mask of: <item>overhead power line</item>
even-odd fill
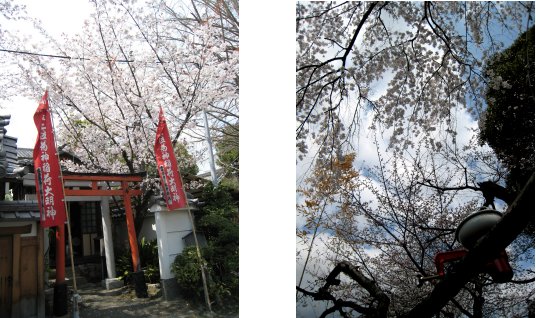
[[[65,59],[80,60],[92,60],[88,58],[86,58],[80,57],[80,58],[63,55],[57,55],[49,54],[37,53],[25,51],[21,51],[4,49],[0,49],[0,52],[4,52],[8,53],[19,54],[37,56]],[[124,63],[130,63],[135,62],[132,60],[103,60],[107,62]]]

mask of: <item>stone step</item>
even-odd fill
[[[75,266],[75,271],[77,287],[83,284],[87,284],[88,283],[88,279],[84,273],[88,274],[87,273],[87,267],[83,267],[81,268],[79,267],[83,265],[77,265],[79,266]],[[65,268],[65,280],[68,286],[73,286],[73,275],[72,270],[70,266],[69,266]],[[51,269],[49,272],[49,283],[55,283],[55,279],[56,271],[55,269]]]

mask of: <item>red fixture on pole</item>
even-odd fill
[[[513,276],[513,271],[508,261],[508,257],[506,251],[502,250],[498,257],[489,262],[484,265],[483,272],[484,272],[490,275],[495,283],[504,283],[510,281]],[[445,276],[445,263],[453,262],[461,260],[468,252],[468,251],[464,249],[450,251],[437,253],[435,257],[435,263],[438,276],[437,278],[441,278]]]

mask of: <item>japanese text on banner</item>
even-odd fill
[[[161,108],[160,112],[155,145],[155,152],[158,170],[160,176],[162,188],[167,207],[170,210],[186,207],[186,198],[184,194],[182,183],[178,169],[177,161],[176,161],[163,112]]]
[[[54,134],[48,104],[48,92],[45,93],[34,116],[34,120],[38,133],[36,142],[33,153],[36,187],[41,219],[41,226],[44,227],[63,225],[66,219],[62,181],[60,177],[60,170],[59,161],[55,152]]]

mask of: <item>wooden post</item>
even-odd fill
[[[203,286],[204,288],[204,293],[206,302],[209,312],[212,313],[211,305],[205,272],[205,267],[203,258],[202,258],[197,237],[195,226],[195,221],[191,212],[191,210],[188,203],[187,202],[187,206],[188,212],[192,227],[192,231],[196,248],[197,255],[199,260]],[[183,188],[183,192],[186,193],[184,190]]]
[[[65,228],[64,224],[60,224],[62,225],[56,227],[56,266],[56,284],[61,284],[65,282]]]
[[[68,312],[68,289],[67,284],[65,281],[65,224],[60,225],[56,226],[57,231],[56,234],[56,282],[54,286],[53,312],[55,316],[65,316]]]
[[[36,223],[37,229],[38,250],[37,261],[37,277],[38,281],[37,288],[37,295],[38,299],[37,308],[37,317],[41,318],[45,316],[45,305],[44,282],[44,272],[47,270],[44,265],[44,229],[40,225]]]
[[[75,270],[74,263],[74,259],[72,243],[72,239],[70,223],[70,213],[68,209],[67,210],[67,205],[65,201],[65,205],[67,220],[67,224],[69,240],[69,250],[71,265],[72,274],[73,282],[74,293],[77,294],[77,288]]]
[[[20,296],[21,292],[20,275],[21,267],[20,269],[21,259],[21,234],[13,234],[13,248],[12,252],[13,258],[12,277],[13,277],[12,302],[13,306],[12,307],[11,317],[19,317],[21,313],[21,307]]]
[[[135,230],[134,221],[131,204],[131,199],[130,195],[128,191],[128,182],[122,182],[122,186],[124,193],[124,202],[126,218],[129,240],[130,247],[133,264],[133,271],[137,272],[141,270],[141,268],[137,243],[136,231]]]
[[[144,274],[141,268],[139,253],[138,249],[137,240],[131,204],[131,196],[129,192],[128,185],[128,181],[122,181],[122,190],[124,193],[123,197],[125,209],[126,219],[129,237],[129,241],[130,245],[132,258],[133,262],[133,272],[132,277],[134,284],[136,296],[139,298],[144,298],[148,297],[147,288],[145,283]]]

